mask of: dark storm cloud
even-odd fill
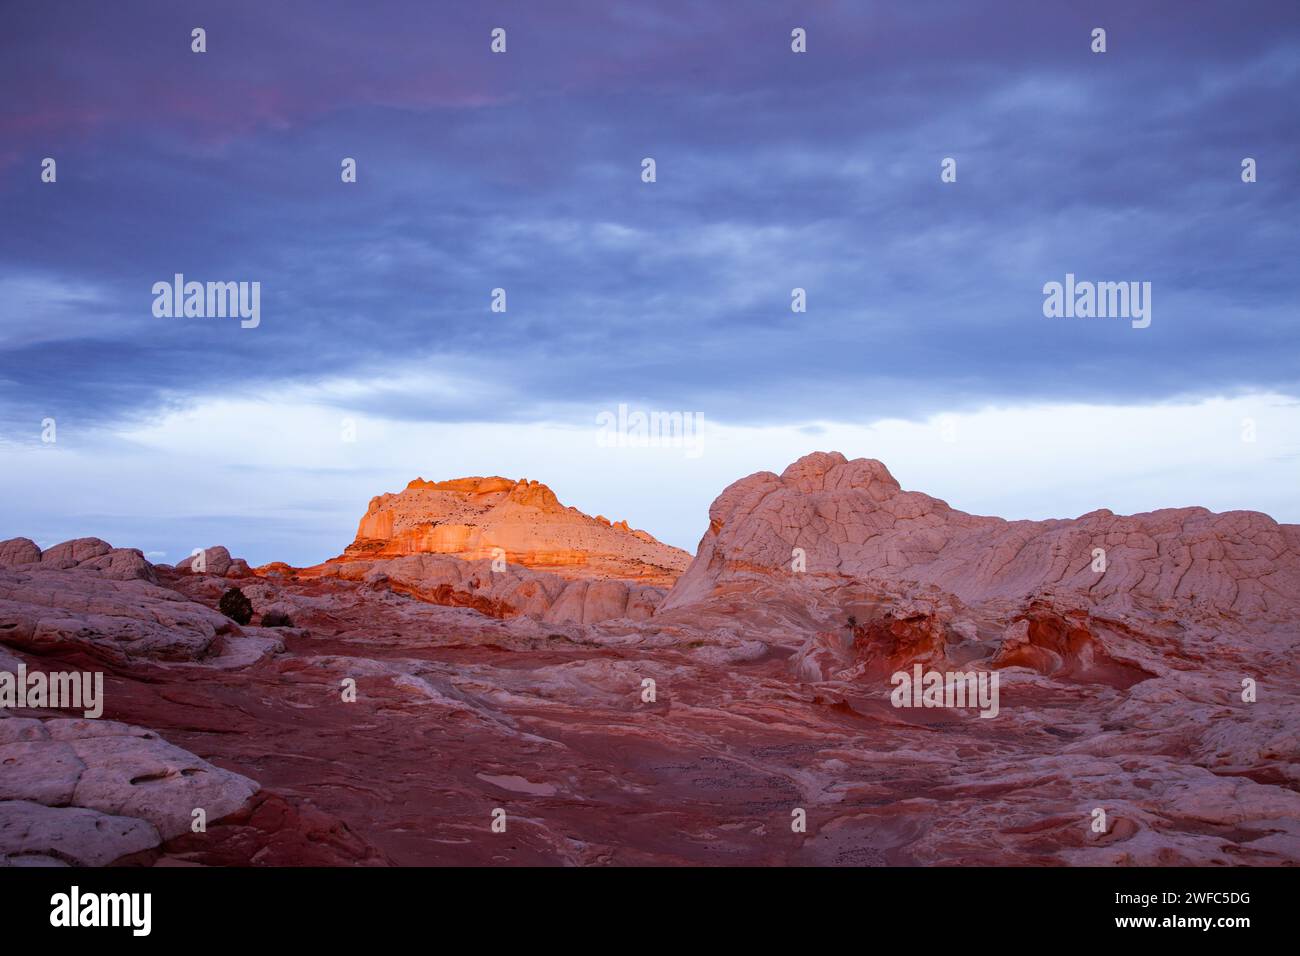
[[[1194,4],[794,4],[749,9],[725,4],[158,4],[56,3],[7,7],[0,42],[0,407],[9,425],[52,413],[90,426],[200,397],[359,377],[374,389],[349,407],[404,419],[511,420],[572,415],[623,401],[704,410],[712,419],[757,422],[912,415],[946,407],[1031,400],[1142,401],[1297,385],[1297,95],[1300,91],[1300,16],[1294,3]],[[1070,272],[1090,279],[1151,281],[1153,325],[1043,318],[1041,286]],[[151,285],[180,271],[189,279],[261,281],[262,326],[249,331],[230,320],[153,318]],[[808,28],[810,53],[789,53],[791,26]],[[488,312],[489,291],[499,285],[510,295],[505,316]],[[487,52],[491,27],[510,31],[506,56]],[[38,182],[41,157],[59,159],[58,185]],[[1091,27],[1108,28],[1109,53],[1088,52]],[[341,157],[359,160],[359,183],[339,183]],[[189,29],[207,28],[209,53],[189,52]],[[1241,157],[1258,159],[1260,182],[1240,183]],[[939,160],[957,158],[958,183],[939,183]],[[809,312],[790,313],[790,288],[807,288]],[[641,157],[657,159],[659,182],[640,183]]]

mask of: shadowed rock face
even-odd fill
[[[356,539],[346,550],[343,559],[368,559],[427,553],[453,555],[467,560],[493,558],[495,549],[501,549],[507,562],[578,578],[616,578],[663,586],[669,585],[691,560],[686,552],[661,543],[647,533],[598,516],[594,518],[562,505],[546,485],[533,481],[491,477],[432,482],[414,479],[402,493],[376,496],[359,524]]]
[[[20,539],[0,543],[0,670],[104,669],[106,721],[67,720],[68,714],[0,712],[0,862],[280,864],[922,864],[1271,865],[1300,863],[1300,596],[1295,529],[1257,514],[1182,509],[1123,518],[1102,511],[1073,521],[1015,522],[965,515],[930,497],[900,490],[882,464],[822,453],[733,484],[715,501],[698,556],[668,594],[635,579],[565,577],[529,567],[434,553],[342,558],[308,570],[275,565],[248,572],[223,549],[210,548],[202,569],[143,566],[102,542],[41,549]],[[999,679],[998,715],[984,719],[975,707],[905,708],[891,702],[892,676],[915,669]],[[222,591],[234,584],[254,603],[254,624],[237,626],[214,610]],[[509,496],[522,486],[500,478],[434,485],[436,494]],[[199,788],[214,808],[207,834],[179,830]],[[255,624],[271,609],[289,614],[295,626],[267,630]],[[527,483],[518,495],[551,508],[544,486]],[[493,809],[507,811],[507,833],[490,831]],[[806,833],[790,828],[795,809],[806,811]],[[1105,571],[1094,570],[1094,548],[1105,548]]]

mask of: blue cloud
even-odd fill
[[[1040,4],[769,7],[734,18],[713,5],[565,4],[563,10],[486,12],[415,2],[362,11],[348,4],[235,4],[221,10],[148,3],[110,12],[93,3],[17,9],[0,44],[6,146],[0,152],[0,291],[7,293],[0,349],[0,422],[17,434],[48,413],[87,427],[154,413],[188,398],[351,376],[381,384],[388,369],[457,376],[464,394],[376,389],[361,409],[399,419],[455,420],[589,419],[590,409],[628,401],[703,410],[714,420],[751,423],[870,418],[1023,400],[1150,401],[1261,388],[1296,394],[1298,207],[1292,176],[1300,138],[1293,114],[1300,87],[1300,16],[1291,2],[1253,4],[1248,17],[1225,6],[1098,4],[1085,11]],[[1067,274],[1153,283],[1153,325],[1044,319],[1040,287]],[[198,279],[261,281],[263,325],[152,317],[150,286],[179,272]],[[510,53],[489,55],[486,32],[500,20],[510,29]],[[1110,52],[1093,56],[1086,44],[1092,26],[1108,26]],[[188,52],[189,26],[207,23],[210,53]],[[810,53],[789,53],[790,25],[808,27]],[[37,181],[44,155],[59,157],[58,184]],[[359,183],[339,183],[341,157],[358,158]],[[1258,159],[1259,183],[1239,182],[1241,157]],[[488,312],[489,291],[507,288],[509,313]],[[958,159],[958,183],[938,182],[942,157]],[[657,158],[659,182],[639,182],[641,157]],[[791,288],[807,289],[809,312],[790,313]]]

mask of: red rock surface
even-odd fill
[[[486,561],[431,554],[344,559],[313,570],[270,565],[242,578],[150,567],[153,577],[114,577],[132,562],[96,545],[57,549],[51,563],[20,541],[0,544],[0,667],[95,667],[107,670],[105,717],[149,773],[116,776],[103,800],[66,803],[68,782],[84,776],[52,730],[54,713],[0,720],[0,738],[22,744],[0,754],[0,852],[14,862],[434,864],[641,863],[1255,865],[1300,864],[1300,583],[1296,529],[1258,514],[1181,509],[1123,518],[1102,511],[1073,521],[1013,522],[967,515],[924,495],[901,491],[880,463],[822,454],[735,483],[716,500],[698,556],[664,600],[651,588],[635,604],[588,593],[599,586],[626,598],[635,581],[567,579],[516,565],[495,573]],[[917,666],[999,677],[999,714],[986,720],[973,709],[894,708],[890,675]],[[198,769],[244,801],[198,835],[159,827],[191,802],[184,769]],[[213,609],[229,585],[240,585],[258,613],[249,627],[226,621]],[[256,627],[270,610],[288,613],[293,627]],[[491,832],[494,809],[506,811],[506,833]],[[1106,548],[1106,571],[1093,571],[1093,547]],[[791,831],[794,810],[807,812],[807,832]],[[1243,701],[1242,680],[1257,682],[1257,700]],[[793,548],[805,550],[806,570],[793,570]],[[1106,811],[1105,832],[1093,831],[1096,809]],[[343,700],[344,682],[355,681],[356,702]]]
[[[309,569],[283,569],[296,579],[338,578],[378,586],[440,605],[471,608],[489,617],[506,618],[523,615],[549,623],[589,624],[626,617],[637,620],[648,619],[666,592],[647,584],[617,579],[574,579],[517,565],[496,565],[490,560],[468,561],[449,556],[416,554],[393,559],[371,560],[338,559]]]

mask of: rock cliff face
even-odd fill
[[[710,524],[693,563],[665,599],[664,610],[699,603],[737,583],[785,579],[804,572],[809,579],[873,581],[889,586],[932,585],[964,601],[1019,600],[1048,587],[1086,599],[1093,608],[1195,608],[1227,616],[1248,616],[1256,620],[1294,619],[1300,597],[1300,525],[1280,525],[1264,514],[1253,512],[1212,513],[1202,508],[1171,509],[1123,517],[1102,509],[1073,520],[1013,521],[967,514],[923,493],[903,491],[881,462],[864,459],[849,461],[838,453],[814,453],[794,462],[779,476],[764,471],[729,485],[710,508]]]
[[[499,548],[508,563],[554,572],[569,578],[616,578],[667,587],[690,562],[688,553],[661,543],[643,531],[631,529],[626,522],[612,522],[600,516],[591,517],[561,503],[547,486],[535,481],[476,477],[437,482],[414,479],[402,492],[374,497],[360,522],[355,540],[346,550],[342,559],[375,559],[417,554],[446,554],[469,560],[494,558]]]

